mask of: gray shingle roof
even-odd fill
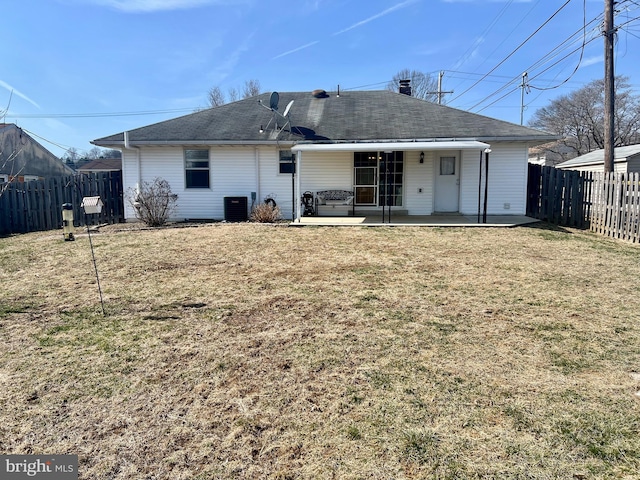
[[[325,98],[317,98],[308,92],[280,92],[278,111],[282,113],[290,101],[295,101],[290,110],[291,131],[275,132],[275,119],[281,129],[285,121],[281,116],[275,116],[268,108],[271,94],[264,94],[129,131],[129,143],[134,144],[215,144],[234,143],[291,142],[309,141],[314,142],[422,140],[438,139],[523,140],[540,143],[555,139],[554,135],[507,122],[432,103],[413,97],[389,91],[346,91],[339,94],[330,91]],[[124,144],[124,132],[92,141],[96,145],[115,146]],[[266,129],[260,134],[260,126]]]
[[[555,167],[560,168],[567,168],[579,166],[604,164],[604,149],[599,149],[577,157],[559,164]],[[623,162],[628,160],[629,158],[640,154],[640,144],[614,148],[614,162]]]

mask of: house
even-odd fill
[[[429,215],[441,213],[476,214],[487,173],[484,169],[488,160],[487,214],[525,214],[528,147],[558,138],[544,132],[425,101],[406,94],[387,91],[358,91],[328,92],[317,90],[312,92],[293,92],[264,94],[95,140],[93,145],[122,150],[124,187],[129,193],[157,177],[167,180],[178,197],[176,219],[225,219],[225,202],[230,198],[246,199],[246,209],[268,197],[277,202],[286,218],[299,218],[305,213],[301,198],[304,192],[339,191],[352,193],[341,199],[352,208],[337,210],[338,214],[380,214],[381,206],[405,215]],[[135,217],[129,205],[125,215],[129,220]]]
[[[66,165],[15,124],[0,124],[0,182],[18,181],[22,182],[42,179],[48,177],[73,174],[73,170]]]
[[[570,146],[564,141],[555,141],[532,147],[529,150],[529,163],[544,166],[554,166],[574,157],[577,156],[576,149]]]
[[[99,158],[85,163],[78,167],[77,172],[83,174],[103,172],[113,172],[122,170],[122,160],[119,158]]]
[[[614,148],[614,172],[629,173],[640,172],[640,144]],[[600,149],[577,157],[557,165],[556,168],[561,169],[583,171],[604,172],[604,149]]]

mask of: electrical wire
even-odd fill
[[[500,62],[488,72],[488,75],[492,73],[503,64],[539,32],[543,28],[571,2],[571,0],[567,0],[562,6],[531,34]],[[470,87],[469,87],[464,91],[453,99],[450,101],[454,101],[462,96],[467,93],[481,82],[487,77],[483,77],[477,81]]]
[[[53,141],[47,139],[24,128],[20,127],[23,131],[30,135],[30,136],[39,138],[39,139],[51,144],[67,152],[73,148],[76,148],[69,146],[60,144]]]
[[[589,43],[599,37],[599,29],[597,35],[587,40],[586,27],[599,20],[599,16],[587,23],[586,20],[586,0],[583,0],[583,26],[540,59],[526,69],[528,73],[540,67],[546,62],[557,56],[560,52],[567,48],[576,41],[574,37],[582,32],[581,43],[579,47],[569,53],[540,72],[534,75],[529,77],[528,87],[538,90],[549,90],[558,88],[569,81],[575,74],[582,62],[585,47]],[[531,85],[531,81],[539,77],[550,69],[577,52],[581,52],[579,61],[571,74],[563,81],[558,84],[551,87],[538,87]],[[474,109],[511,86],[514,82],[519,81],[521,77],[515,77],[509,82],[487,96],[472,106],[470,110]],[[498,100],[502,99],[522,86],[520,85],[501,96]],[[484,107],[481,111],[496,103],[495,101]],[[594,29],[593,33],[597,32]]]
[[[19,114],[11,113],[10,117],[13,118],[101,118],[110,117],[133,116],[147,115],[164,114],[184,112],[193,112],[196,108],[182,108],[180,109],[154,110],[147,111],[127,112],[95,113],[72,113],[50,114],[45,113],[41,114]]]

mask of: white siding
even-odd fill
[[[123,149],[122,152],[122,162],[123,182],[125,213],[125,219],[130,220],[135,220],[135,215],[129,201],[130,196],[132,195],[136,188],[138,180],[137,153],[131,150]]]
[[[178,195],[176,212],[171,220],[192,219],[224,219],[224,196],[248,196],[248,205],[251,205],[251,192],[256,190],[256,178],[255,155],[253,148],[210,148],[210,189],[185,189],[184,149],[180,147],[148,147],[140,149],[141,162],[140,177],[142,182],[151,182],[156,178],[162,178],[169,182],[172,192]],[[135,151],[126,149],[123,161],[123,171],[125,192],[130,188],[135,189],[138,181],[138,170]],[[127,205],[126,219],[134,218],[132,208]]]
[[[487,213],[502,215],[525,215],[526,209],[527,163],[528,152],[527,145],[523,143],[492,143],[489,158],[488,192]],[[463,151],[461,174],[461,191],[460,212],[469,215],[477,214],[478,208],[478,182],[480,155],[479,151]],[[484,179],[481,187],[483,200],[484,198]],[[483,177],[485,176],[484,169],[484,154],[483,157]]]
[[[404,186],[405,184],[404,204],[403,208],[407,210],[409,215],[429,215],[433,213],[434,175],[434,159],[435,152],[431,151],[424,152],[424,163],[420,164],[419,161],[420,152],[416,151],[408,151],[404,153],[405,165]]]
[[[301,187],[302,191],[315,191],[332,189],[353,190],[353,152],[305,152],[302,154],[301,175]]]
[[[259,160],[259,187],[257,201],[262,202],[267,196],[271,196],[276,202],[281,211],[284,219],[292,219],[292,174],[279,174],[279,149],[272,147],[262,147],[258,150]]]
[[[139,170],[136,150],[123,150],[123,177],[125,192],[136,188],[139,173],[143,182],[150,182],[157,177],[164,178],[169,182],[173,192],[178,195],[177,210],[174,219],[213,219],[220,220],[224,218],[224,196],[247,196],[249,210],[252,203],[252,192],[256,192],[256,201],[261,202],[272,193],[285,219],[291,218],[293,202],[297,204],[298,199],[293,200],[291,174],[279,174],[279,155],[277,147],[258,147],[211,147],[210,152],[210,189],[185,189],[185,179],[183,147],[144,147],[140,149],[141,165]],[[490,156],[488,214],[525,214],[527,171],[527,145],[518,143],[493,144]],[[303,152],[301,167],[301,192],[331,189],[353,190],[353,152]],[[435,159],[441,152],[425,151],[424,163],[419,163],[420,151],[410,151],[404,153],[404,189],[403,208],[411,215],[428,215],[433,213]],[[477,214],[479,150],[460,151],[461,158],[460,181],[460,213]],[[135,218],[129,204],[125,201],[125,214],[128,220]]]
[[[565,168],[562,170],[572,170],[582,172],[604,172],[604,163],[600,163],[598,164],[581,166]],[[624,161],[620,162],[614,162],[614,172],[619,173],[627,173],[628,163]]]

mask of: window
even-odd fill
[[[403,151],[393,152],[354,152],[354,184],[356,205],[389,206],[402,206],[403,202]]]
[[[190,149],[185,151],[185,180],[186,188],[209,188],[210,184],[210,176],[209,153],[209,149]]]
[[[38,181],[39,179],[40,178],[36,175],[24,175],[23,180],[26,184],[26,182]]]
[[[295,173],[295,157],[290,150],[283,150],[279,152],[279,174],[290,174]]]
[[[403,206],[403,159],[404,155],[402,151],[396,151],[391,153],[381,153],[379,187],[379,205],[386,206]]]
[[[440,175],[455,175],[455,171],[456,157],[446,156],[448,157],[440,157]]]
[[[0,183],[5,183],[9,181],[9,176],[6,174],[0,174]]]
[[[378,165],[378,152],[356,152],[354,155],[354,171],[355,203],[358,205],[376,205],[377,189]]]

